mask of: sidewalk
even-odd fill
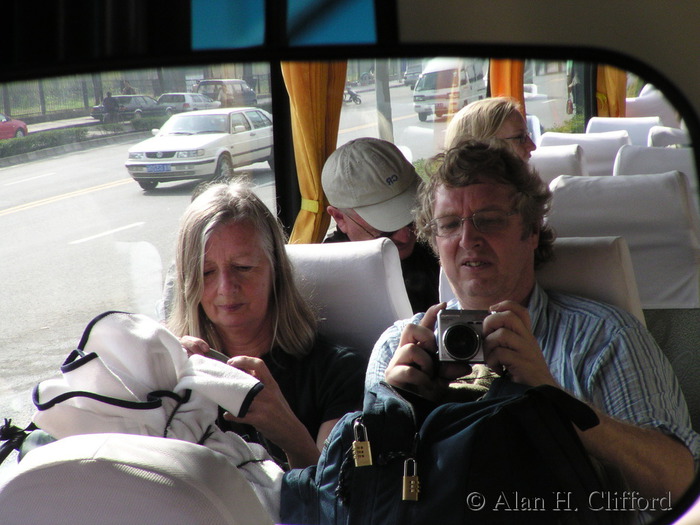
[[[132,140],[144,140],[152,136],[150,131],[124,133],[104,136],[101,128],[96,127],[101,123],[90,116],[50,121],[28,125],[28,134],[44,131],[75,127],[95,127],[94,132],[89,133],[91,138],[82,142],[69,144],[52,148],[47,148],[10,157],[0,158],[0,168],[6,167],[41,159],[60,154],[84,150],[105,145],[115,144]],[[356,86],[352,89],[358,93],[370,92],[375,90],[375,84],[369,84],[364,86]],[[389,88],[403,87],[402,81],[390,81]]]
[[[88,140],[63,145],[51,148],[46,148],[22,154],[0,158],[0,168],[10,167],[15,165],[43,159],[58,155],[104,146],[128,142],[135,140],[144,140],[152,136],[151,131],[144,131],[140,132],[132,132],[117,134],[106,136],[96,136]],[[52,129],[58,129],[57,126]]]
[[[28,132],[30,133],[50,130],[71,127],[75,127],[92,126],[100,123],[99,121],[89,116],[82,117],[67,119],[50,121],[33,124],[28,124]]]
[[[55,129],[73,127],[94,126],[100,124],[99,121],[90,116],[81,117],[50,121],[33,124],[28,124],[28,132],[31,133]],[[353,86],[353,90],[358,93],[370,92],[375,90],[375,83],[362,86]],[[400,80],[393,80],[389,82],[389,88],[403,87],[404,83]],[[261,96],[259,102],[263,101],[267,102],[269,97]]]

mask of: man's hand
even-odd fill
[[[428,399],[435,401],[442,397],[451,381],[469,372],[468,365],[456,363],[439,363],[436,358],[437,348],[434,331],[437,316],[439,311],[445,308],[446,303],[440,303],[429,308],[418,325],[412,324],[407,325],[402,332],[398,347],[387,367],[385,374],[386,381],[391,385],[411,391]]]
[[[532,332],[529,314],[527,309],[518,303],[511,301],[504,301],[490,307],[492,314],[485,318],[483,324],[483,330],[485,338],[485,360],[490,369],[500,374],[507,373],[513,381],[530,386],[537,386],[547,384],[554,386],[559,386],[550,371],[539,345]]]

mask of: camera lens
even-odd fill
[[[449,327],[444,333],[443,338],[444,348],[454,360],[469,360],[476,355],[480,347],[480,336],[474,329],[467,325],[463,324],[457,324]]]

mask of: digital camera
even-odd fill
[[[437,322],[436,337],[438,345],[438,357],[440,361],[452,361],[476,363],[484,363],[482,321],[491,312],[484,310],[441,310],[438,314]]]

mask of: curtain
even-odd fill
[[[525,113],[525,105],[523,85],[524,75],[524,62],[520,60],[498,59],[500,60],[492,59],[489,65],[489,78],[490,94],[492,97],[501,96],[510,97],[516,99],[520,104],[524,115]]]
[[[626,72],[611,66],[597,66],[596,90],[597,116],[604,117],[625,117],[626,113],[626,93],[627,77]]]
[[[296,219],[290,238],[289,243],[310,243],[321,242],[330,224],[330,219],[325,210],[327,203],[321,186],[321,173],[325,160],[336,148],[339,123],[346,77],[346,62],[282,62],[283,78],[289,95],[295,158],[302,201],[300,211]]]

